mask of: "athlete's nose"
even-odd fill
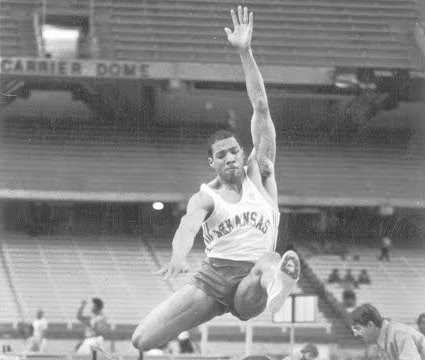
[[[226,161],[226,165],[231,165],[235,164],[236,160],[235,156],[231,154],[229,154],[228,156],[227,154]]]

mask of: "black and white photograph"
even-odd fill
[[[0,0],[0,360],[425,360],[425,0]]]

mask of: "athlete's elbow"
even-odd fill
[[[265,96],[259,96],[253,101],[253,105],[254,111],[261,114],[265,114],[269,113],[269,107],[267,99],[268,98],[264,95]]]
[[[274,175],[274,165],[272,161],[268,158],[264,156],[257,158],[257,160],[259,167],[260,172],[263,179],[266,178],[268,178]]]

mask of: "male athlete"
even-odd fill
[[[300,272],[300,263],[296,252],[288,251],[281,258],[274,250],[279,222],[278,195],[274,169],[276,147],[274,126],[271,118],[264,83],[250,48],[253,26],[253,14],[239,6],[237,15],[231,10],[234,29],[225,28],[229,42],[239,53],[245,75],[247,91],[253,108],[251,127],[254,148],[245,167],[243,150],[233,134],[226,131],[219,131],[211,137],[208,144],[209,164],[216,171],[217,177],[207,184],[203,184],[198,192],[189,199],[186,213],[183,217],[173,239],[171,261],[159,272],[168,280],[188,269],[186,260],[198,231],[202,226],[207,256],[193,280],[151,311],[142,321],[133,334],[132,344],[141,351],[147,351],[177,337],[181,332],[199,325],[227,312],[244,321],[261,314],[267,306],[272,313],[278,311],[298,279]]]

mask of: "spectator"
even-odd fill
[[[356,294],[354,290],[350,287],[344,289],[342,294],[343,300],[343,304],[344,306],[347,310],[352,309],[356,306]]]
[[[341,280],[338,269],[334,268],[330,274],[329,275],[328,279],[328,283],[340,283],[341,281]]]
[[[98,348],[103,349],[104,335],[107,329],[107,323],[106,318],[103,313],[104,304],[102,300],[98,298],[93,298],[92,303],[91,316],[84,316],[83,313],[87,303],[84,299],[77,313],[77,319],[86,327],[84,340],[77,346],[77,353],[81,355],[87,355],[92,353],[92,348]]]
[[[357,287],[357,283],[352,273],[351,269],[347,269],[343,281],[345,287],[354,288],[352,287],[356,288]]]
[[[26,351],[33,352],[46,352],[46,332],[48,327],[48,323],[44,316],[44,312],[41,310],[37,310],[36,318],[33,322],[31,328],[31,336],[27,339],[26,346]]]
[[[425,313],[421,313],[423,314],[420,314],[417,320],[417,326],[419,331],[424,335],[425,335]]]
[[[177,339],[179,344],[179,353],[182,354],[195,353],[195,350],[192,342],[187,331],[185,331],[180,334],[179,335]]]
[[[384,358],[390,360],[425,360],[425,336],[413,328],[400,323],[382,318],[378,310],[372,304],[364,304],[354,309],[350,315],[352,324],[352,330],[355,337],[360,338],[367,344],[377,344],[380,354],[379,358]]]
[[[366,269],[362,269],[358,277],[357,284],[365,284],[369,285],[371,282],[369,275]]]
[[[317,347],[313,344],[307,344],[301,349],[299,354],[295,354],[294,359],[295,360],[312,360],[317,358],[319,354]],[[284,360],[289,360],[292,358],[289,356],[283,359]]]
[[[379,256],[379,260],[383,261],[384,259],[387,261],[389,261],[389,252],[392,245],[392,241],[391,240],[388,236],[384,236],[382,239],[381,244],[381,255]]]

